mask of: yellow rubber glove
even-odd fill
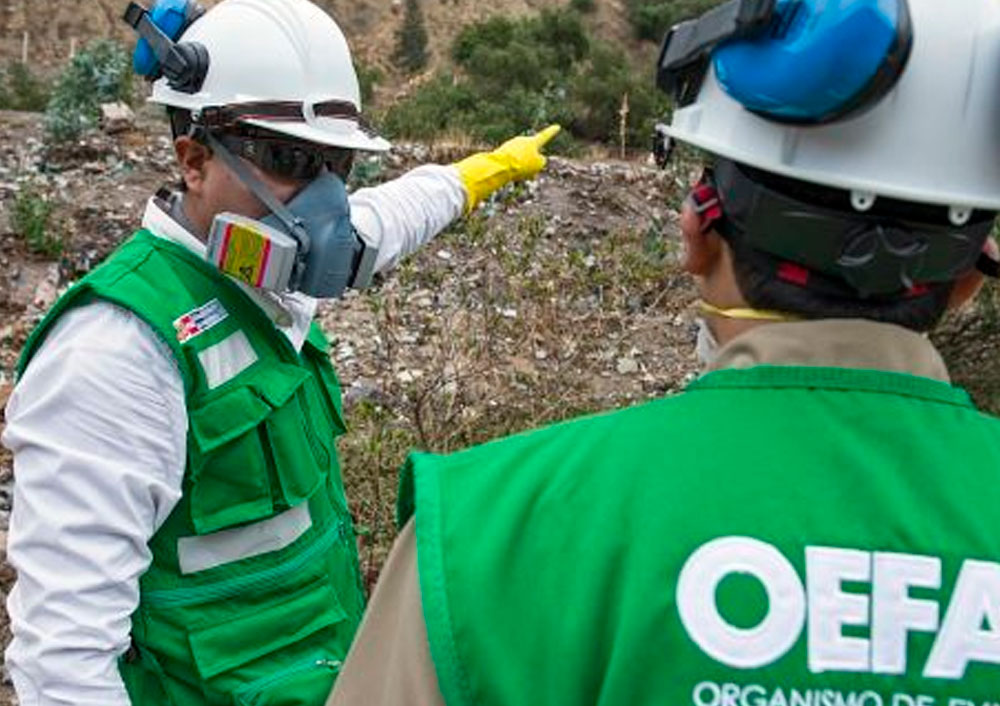
[[[534,178],[546,165],[547,160],[540,150],[562,131],[560,125],[553,125],[532,136],[520,136],[509,140],[492,152],[477,153],[455,164],[467,193],[466,213],[471,212],[477,205],[499,189],[511,182]]]

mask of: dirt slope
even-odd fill
[[[21,57],[25,31],[29,37],[28,56],[31,61],[53,66],[65,60],[74,46],[80,46],[91,38],[116,36],[125,41],[131,41],[129,30],[119,20],[129,0],[0,0],[0,62]],[[391,72],[395,32],[402,20],[402,2],[398,0],[316,0],[340,22],[357,55],[366,62]],[[433,62],[443,60],[453,37],[465,25],[493,14],[523,15],[543,8],[564,5],[567,0],[492,0],[487,3],[480,0],[422,0]],[[634,48],[626,19],[623,0],[597,0],[595,11],[586,18],[598,37]],[[206,5],[214,5],[220,0],[201,0]]]

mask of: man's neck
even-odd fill
[[[772,322],[748,320],[731,319],[725,317],[708,315],[706,319],[713,334],[720,346],[724,346],[734,339],[754,329]]]
[[[196,225],[194,221],[190,216],[188,211],[187,202],[183,193],[175,193],[169,201],[169,216],[180,225],[188,232],[202,242],[207,242],[207,232]]]

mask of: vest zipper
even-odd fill
[[[235,695],[242,698],[251,697],[270,687],[287,679],[317,669],[326,669],[338,675],[343,665],[342,661],[330,659],[323,657],[315,657],[285,668],[246,684],[238,689]]]
[[[240,594],[262,584],[272,584],[288,575],[298,571],[308,564],[318,555],[324,552],[346,536],[344,521],[340,520],[331,524],[308,548],[288,561],[265,570],[203,585],[148,591],[143,594],[143,602],[150,606],[171,607],[179,607],[202,603],[209,600],[225,598]]]

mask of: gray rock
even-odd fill
[[[101,111],[100,124],[103,131],[108,134],[115,134],[131,130],[135,124],[135,114],[127,104],[121,102],[102,104],[100,109]]]

